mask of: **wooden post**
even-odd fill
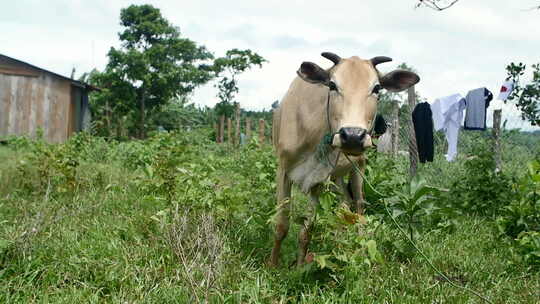
[[[227,142],[231,143],[232,141],[232,121],[230,117],[228,117],[227,120]]]
[[[399,146],[399,103],[397,100],[393,101],[392,116],[392,120],[391,125],[392,123],[391,136],[391,153],[394,157],[398,154]]]
[[[139,125],[140,131],[140,139],[145,139],[146,137],[146,105],[145,100],[146,96],[144,91],[143,90],[140,102],[140,111],[141,113]]]
[[[415,176],[417,171],[417,167],[419,160],[417,145],[412,118],[408,120],[409,154],[410,164],[410,168],[409,173],[411,178]],[[408,99],[409,113],[409,117],[412,117],[412,112],[416,104],[416,96],[414,86],[408,89]]]
[[[264,119],[261,118],[259,121],[259,140],[262,145],[265,141],[265,123]]]
[[[217,121],[214,125],[215,133],[215,137],[216,143],[220,143],[220,136],[219,131],[220,133],[220,127],[218,122]]]
[[[239,102],[236,102],[235,107],[235,130],[234,143],[235,145],[239,145],[240,143],[240,126],[241,128],[240,119],[240,107]]]
[[[222,143],[224,142],[225,120],[225,116],[223,115],[220,116],[220,120],[219,125],[220,125],[219,136],[219,142]]]
[[[493,128],[492,132],[493,140],[493,144],[494,158],[496,165],[496,172],[500,172],[502,169],[502,164],[501,145],[500,141],[501,125],[501,121],[502,111],[503,110],[499,109],[498,110],[494,110],[493,117]]]
[[[249,118],[246,118],[246,140],[249,141],[251,137],[251,118],[247,117]]]
[[[107,133],[108,137],[112,137],[111,122],[111,111],[109,106],[109,102],[110,101],[106,100],[106,119],[106,123]]]

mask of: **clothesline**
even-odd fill
[[[446,155],[447,161],[453,161],[457,154],[457,145],[459,132],[462,125],[463,124],[465,130],[486,130],[487,109],[494,96],[486,87],[474,89],[469,91],[464,98],[460,93],[435,99],[431,104],[426,102],[418,104],[412,112],[412,118],[414,126],[420,162],[433,161],[433,130],[437,131],[442,130],[444,133],[449,146]],[[512,81],[505,81],[502,85],[496,100],[506,101],[515,86]]]

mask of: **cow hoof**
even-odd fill
[[[310,252],[306,254],[305,261],[306,264],[312,263],[314,260],[314,254]]]
[[[269,268],[277,268],[279,266],[279,262],[277,261],[273,261],[272,259],[268,259],[265,264]]]

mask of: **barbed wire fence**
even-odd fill
[[[464,161],[476,157],[475,152],[480,145],[486,146],[494,152],[498,169],[513,170],[520,170],[516,167],[516,157],[522,157],[526,155],[529,159],[523,159],[524,164],[534,155],[538,154],[538,144],[528,139],[528,133],[520,133],[519,131],[531,132],[540,129],[540,127],[535,127],[521,117],[519,110],[512,104],[501,105],[503,101],[492,101],[486,112],[486,130],[480,131],[476,130],[472,131],[461,128],[458,137],[457,155],[453,161],[449,162],[445,156],[448,150],[448,144],[444,131],[434,131],[433,135],[434,155],[433,162],[420,163],[418,149],[412,117],[412,112],[418,103],[425,101],[418,97],[413,87],[404,94],[396,97],[390,107],[382,107],[379,112],[384,118],[387,124],[387,131],[377,141],[377,151],[391,155],[401,167],[399,167],[400,173],[412,177],[419,171],[421,176],[430,182],[440,185],[445,185],[449,176],[459,170],[465,170]],[[220,117],[215,125],[216,142],[221,143],[227,142],[236,145],[248,143],[255,136],[259,145],[272,144],[272,119],[268,117],[264,119],[243,115],[237,110],[234,117],[227,119]],[[494,136],[493,124],[493,118],[495,110],[501,110],[500,129]],[[508,167],[511,163],[513,167]]]
[[[530,122],[522,118],[518,109],[511,103],[503,105],[502,101],[492,101],[486,112],[486,130],[466,130],[461,128],[458,135],[457,155],[453,161],[449,162],[445,156],[448,150],[448,144],[444,131],[434,131],[433,135],[434,155],[433,162],[419,163],[418,148],[412,118],[412,112],[417,103],[422,101],[415,94],[413,87],[408,93],[406,99],[394,100],[392,107],[385,109],[381,114],[385,117],[388,127],[388,131],[379,138],[377,148],[378,152],[390,154],[404,167],[399,168],[402,174],[415,175],[417,171],[421,173],[422,177],[431,182],[441,185],[447,185],[449,176],[457,170],[465,170],[464,161],[474,158],[479,146],[484,145],[492,151],[497,165],[497,170],[515,171],[524,169],[518,167],[520,163],[524,164],[539,153],[538,141],[531,140],[532,133],[521,133],[540,130],[540,127],[532,126]],[[496,111],[500,111],[500,117],[498,121],[493,117]],[[520,157],[524,159],[515,159]]]

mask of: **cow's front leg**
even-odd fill
[[[311,238],[310,233],[313,226],[314,221],[315,221],[317,205],[320,203],[318,198],[320,193],[320,187],[316,185],[310,192],[310,199],[308,208],[307,213],[299,233],[298,240],[297,266],[302,266],[305,262],[306,255]]]
[[[360,160],[357,164],[359,172],[353,168],[351,172],[349,182],[350,186],[350,190],[353,202],[355,208],[357,213],[361,215],[364,213],[364,198],[363,183],[363,179],[365,175],[365,160]]]
[[[291,182],[284,171],[281,167],[278,168],[277,181],[277,208],[275,232],[274,242],[274,246],[272,250],[269,265],[272,267],[276,267],[279,263],[280,251],[283,239],[285,238],[288,232],[289,226],[290,201],[291,191]]]
[[[350,181],[347,183],[345,182],[343,177],[337,177],[335,180],[335,184],[341,189],[340,193],[345,197],[346,202],[348,205],[349,209],[353,210],[356,208],[355,201],[353,197],[351,182]]]

